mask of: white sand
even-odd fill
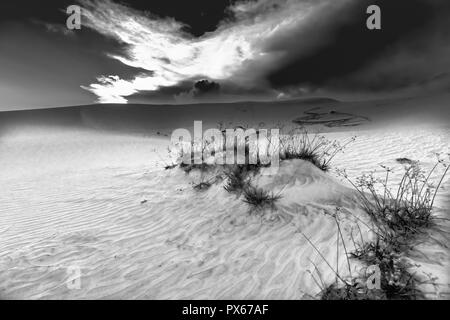
[[[196,173],[188,175],[178,169],[164,171],[162,158],[167,159],[168,138],[151,133],[112,132],[91,124],[90,128],[74,126],[14,126],[0,135],[0,298],[43,299],[303,299],[313,296],[320,291],[308,271],[314,272],[314,262],[322,274],[325,282],[330,283],[335,279],[330,269],[298,231],[310,236],[325,257],[336,266],[336,224],[330,214],[339,206],[363,219],[368,219],[356,204],[354,191],[336,177],[333,171],[327,175],[304,161],[284,162],[277,176],[256,178],[257,185],[283,193],[277,210],[263,216],[251,215],[247,205],[226,192],[220,182],[204,192],[193,191],[191,183],[201,181]],[[346,169],[352,178],[370,170],[379,169],[379,163],[395,167],[394,183],[402,169],[394,160],[400,157],[420,160],[427,169],[433,164],[436,152],[449,154],[450,128],[447,116],[406,111],[385,115],[396,103],[384,103],[381,110],[364,113],[364,104],[345,104],[338,106],[324,106],[369,117],[372,121],[357,127],[341,128],[322,128],[330,138],[344,139],[353,135],[358,135],[358,140],[332,162],[333,168]],[[430,298],[449,298],[450,271],[449,236],[433,230],[412,255],[420,273],[430,272],[436,278],[437,287],[424,286]],[[211,123],[221,121],[220,116],[205,108],[203,113],[188,116],[190,107],[186,106],[185,122],[165,124],[154,120],[154,128],[169,132],[179,125],[192,126],[191,117]],[[438,196],[435,215],[450,218],[450,179],[447,179]],[[270,121],[270,115],[262,112],[260,119],[253,108],[239,107],[241,114],[231,113],[232,122]],[[306,105],[277,113],[274,122],[284,118],[287,124],[310,107]],[[79,289],[69,287],[72,267],[81,267],[81,285]],[[341,246],[338,259],[339,271],[345,276],[348,272]],[[350,223],[343,221],[343,227],[346,240],[349,234]],[[351,271],[357,273],[360,267],[355,261]],[[442,220],[442,228],[449,232],[449,224]]]

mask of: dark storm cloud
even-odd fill
[[[85,25],[105,36],[127,44],[127,52],[122,55],[110,55],[128,66],[143,68],[153,72],[153,77],[137,77],[131,81],[126,81],[112,74],[85,88],[98,96],[100,102],[126,102],[128,97],[144,91],[157,91],[164,87],[175,86],[188,79],[203,78],[218,82],[232,82],[244,89],[254,90],[265,85],[266,80],[262,78],[265,68],[258,68],[258,74],[251,67],[256,61],[273,65],[277,60],[277,53],[265,52],[264,46],[279,35],[296,27],[307,25],[308,18],[332,0],[284,0],[280,1],[262,0],[251,2],[238,2],[228,8],[228,14],[234,14],[233,18],[220,23],[218,28],[197,38],[185,32],[185,24],[172,18],[163,18],[143,12],[129,6],[124,6],[108,0],[97,1],[79,0],[84,9],[83,21]]]
[[[207,95],[217,95],[220,91],[220,84],[216,83],[217,82],[206,80],[208,79],[202,79],[204,80],[197,81],[194,85],[193,92],[194,96],[199,97],[201,97]]]
[[[285,98],[304,95],[369,93],[382,95],[392,92],[419,92],[434,90],[449,90],[450,40],[449,29],[450,2],[446,0],[266,0],[238,1],[200,0],[194,1],[163,0],[118,2],[109,0],[76,0],[84,9],[81,31],[69,31],[65,26],[65,9],[73,0],[28,2],[18,1],[0,4],[0,94],[3,98],[1,106],[33,106],[78,104],[89,103],[96,99],[101,102],[180,103],[195,101],[202,96],[193,89],[196,82],[203,79],[220,84],[220,94],[208,94],[208,99],[222,101],[249,99],[264,99]],[[366,7],[372,4],[380,5],[382,12],[382,30],[371,31],[366,28]]]
[[[249,96],[256,91],[269,98],[337,91],[385,92],[412,87],[416,88],[419,83],[432,83],[437,74],[449,66],[448,55],[441,54],[448,49],[447,18],[449,3],[439,0],[316,0],[262,0],[235,2],[226,9],[216,28],[198,37],[186,33],[186,21],[165,18],[144,14],[134,8],[121,6],[109,1],[94,2],[81,0],[89,13],[86,17],[91,28],[106,36],[129,44],[125,53],[115,58],[130,66],[138,66],[153,72],[153,77],[137,77],[129,82],[117,77],[86,87],[104,102],[126,102],[128,97],[137,95],[141,92],[156,91],[167,92],[167,86],[178,88],[180,83],[196,78],[201,78],[232,85],[226,86],[228,95]],[[381,6],[382,30],[370,30],[366,27],[367,7],[373,4]],[[196,98],[194,94],[175,94],[177,100]],[[130,29],[121,22],[129,20],[137,24]],[[105,17],[104,11],[111,13]]]
[[[191,92],[194,80],[188,80],[178,83],[177,85],[165,87],[160,87],[159,90],[151,91],[145,91],[145,90],[137,92],[127,97],[129,103],[146,103],[150,102],[155,104],[156,103],[177,103],[177,97],[186,95]]]
[[[221,101],[221,86],[219,83],[206,79],[202,79],[194,82],[193,86],[190,90],[179,93],[174,96],[176,102],[186,102],[205,101]]]
[[[70,31],[66,28],[65,23],[67,18],[66,9],[69,5],[76,4],[77,0],[54,0],[32,1],[0,1],[0,97],[0,110],[22,108],[71,105],[92,103],[97,99],[96,95],[81,88],[95,82],[107,82],[118,78],[128,81],[136,77],[152,77],[154,71],[136,66],[128,66],[110,56],[127,56],[126,44],[84,27],[80,30]],[[223,12],[231,1],[212,1],[198,0],[184,2],[169,0],[135,1],[126,1],[138,10],[144,10],[161,17],[174,17],[183,23],[184,31],[194,36],[198,36],[214,29],[223,17]],[[153,95],[162,97],[166,100],[172,97],[175,90],[161,90],[160,94],[153,91]],[[171,64],[170,59],[161,58],[160,63],[167,65]],[[193,86],[190,82],[183,90]]]
[[[226,9],[238,0],[192,0],[188,1],[172,0],[127,0],[125,1],[118,1],[136,9],[162,18],[167,17],[173,18],[184,24],[185,30],[195,36],[200,36],[207,32],[214,31],[219,23],[226,17]],[[53,23],[61,24],[67,17],[65,13],[67,7],[76,3],[76,0],[44,0],[36,1],[22,0],[8,1],[1,1],[0,8],[0,23],[3,21],[23,21],[38,20]]]
[[[206,90],[207,94],[202,90],[194,87],[202,80],[191,79],[182,82],[174,86],[162,87],[156,91],[140,91],[127,97],[128,103],[151,103],[155,104],[162,103],[162,104],[169,103],[188,103],[211,102],[227,102],[245,99],[248,100],[263,100],[272,99],[277,96],[279,92],[269,90],[265,87],[244,88],[237,84],[230,81],[225,81],[209,87],[215,88],[212,90]]]
[[[444,1],[414,0],[372,0],[353,2],[348,6],[337,11],[323,12],[307,29],[295,31],[283,39],[276,41],[269,46],[270,50],[281,50],[287,53],[283,61],[279,61],[278,68],[268,73],[267,79],[273,87],[278,88],[293,86],[304,86],[348,90],[359,89],[369,91],[381,91],[408,87],[435,76],[443,70],[448,70],[450,63],[448,52],[449,39],[448,35],[449,25],[447,18],[449,13],[449,3]],[[379,5],[382,11],[382,30],[369,31],[365,26],[368,15],[362,14],[370,3]],[[294,39],[303,43],[298,46]]]
[[[185,81],[175,86],[163,87],[156,91],[145,91],[139,92],[128,97],[128,103],[139,103],[151,101],[154,103],[169,102],[173,103],[180,102],[193,102],[207,100],[220,101],[221,87],[219,83],[205,79],[196,81],[194,80]]]

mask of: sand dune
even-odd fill
[[[2,233],[2,266],[4,283],[2,296],[13,298],[184,298],[302,298],[301,289],[310,294],[317,290],[306,270],[312,267],[307,258],[314,259],[313,250],[295,230],[299,226],[321,246],[330,259],[334,259],[335,225],[323,212],[334,210],[337,201],[343,202],[346,195],[351,198],[351,191],[338,192],[339,186],[309,163],[294,163],[282,168],[282,175],[274,181],[264,182],[267,187],[281,188],[285,182],[292,184],[278,211],[264,217],[248,215],[248,206],[226,193],[220,184],[200,195],[189,186],[190,179],[183,171],[118,174],[110,171],[111,176],[105,181],[107,172],[81,177],[80,181],[61,181],[61,185],[52,188],[53,181],[42,190],[34,190],[33,194],[22,191],[13,193],[15,203],[2,199],[8,205],[1,210],[8,213],[1,224],[12,227]],[[83,274],[82,290],[68,290],[64,283],[67,278],[65,267],[81,266]],[[308,197],[324,187],[335,190],[317,199]],[[294,196],[300,189],[303,197]],[[296,172],[293,179],[290,172],[293,168]],[[141,199],[147,199],[147,203],[140,205]],[[317,265],[324,264],[316,258]],[[44,188],[45,181],[38,184]]]
[[[278,121],[294,126],[292,120],[304,116],[303,112],[315,108],[366,117],[371,120],[354,127],[320,127],[329,138],[342,140],[356,134],[358,140],[332,162],[333,168],[346,169],[352,178],[385,164],[395,168],[394,181],[398,181],[402,166],[395,160],[401,156],[420,161],[427,169],[434,163],[435,153],[450,154],[450,126],[446,115],[430,111],[439,109],[439,103],[429,109],[427,117],[421,117],[419,111],[406,113],[408,101],[383,102],[365,109],[365,103],[347,103],[325,100],[303,102],[288,102],[277,105],[280,111],[274,116],[273,105],[236,104],[210,109],[206,106],[151,107],[133,106],[102,106],[0,113],[0,160],[2,187],[0,198],[0,298],[29,299],[309,299],[320,291],[310,274],[316,264],[326,282],[334,281],[334,274],[298,230],[309,236],[328,260],[338,264],[339,272],[347,274],[346,258],[336,253],[337,229],[332,215],[339,206],[345,212],[367,219],[357,204],[355,192],[333,172],[324,173],[309,163],[298,160],[283,162],[277,175],[255,177],[255,183],[260,187],[283,193],[276,210],[263,215],[251,214],[248,205],[225,191],[221,181],[202,193],[193,189],[192,184],[203,178],[197,173],[187,174],[180,169],[164,170],[170,133],[173,128],[192,126],[194,120],[202,120],[214,127],[220,120],[237,125],[256,123],[272,124]],[[429,272],[438,278],[436,287],[425,288],[431,298],[448,298],[450,291],[448,234],[430,230],[430,236],[419,245],[412,261],[421,265],[417,272]],[[448,178],[438,196],[436,216],[450,218],[450,182]],[[71,271],[78,267],[81,274],[80,289],[71,288]],[[378,113],[395,106],[403,108],[403,113],[395,109],[392,118]],[[349,221],[342,221],[346,240],[349,236]],[[352,262],[352,272],[358,272],[361,266]],[[442,229],[450,231],[449,225],[442,220]]]

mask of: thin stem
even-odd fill
[[[317,248],[311,241],[302,231],[298,229],[299,232],[311,245],[328,266],[335,274],[344,284],[348,285],[348,284],[333,268],[327,260]]]
[[[447,173],[450,167],[450,166],[447,166],[447,167],[440,180],[437,186],[435,191],[431,202],[430,209],[433,208],[434,203],[435,199],[435,198],[440,187],[443,181],[443,180]]]
[[[347,262],[349,273],[351,278],[353,278],[352,275],[351,269],[349,261],[348,254],[345,243],[340,226],[340,225],[336,217],[335,218],[335,219],[338,229],[342,242],[346,256]]]

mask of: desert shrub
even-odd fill
[[[224,187],[227,192],[234,193],[240,193],[244,191],[248,187],[249,183],[248,174],[253,170],[248,170],[252,168],[248,168],[245,166],[241,166],[237,165],[231,167],[225,174],[227,181]]]
[[[384,299],[395,300],[414,300],[422,297],[423,295],[418,288],[419,281],[414,274],[412,274],[407,270],[411,267],[403,256],[404,252],[400,251],[395,242],[391,243],[387,243],[380,239],[376,239],[378,241],[367,243],[350,254],[354,258],[364,262],[368,265],[375,265],[379,267],[380,271],[380,282],[381,292]]]
[[[170,170],[175,168],[179,165],[175,164],[165,164],[164,169],[166,170]]]
[[[194,170],[198,170],[204,172],[210,170],[211,170],[215,167],[214,166],[206,163],[197,164],[193,163],[190,164],[180,163],[179,166],[181,169],[187,173],[189,173]]]
[[[339,235],[337,245],[337,257],[339,254],[339,239],[344,248],[349,270],[349,277],[345,278],[341,275],[337,265],[334,269],[331,262],[327,260],[309,238],[300,231],[303,235],[335,274],[337,279],[331,284],[325,285],[316,265],[314,265],[316,271],[319,276],[320,282],[310,273],[314,280],[321,290],[319,294],[320,298],[324,300],[409,300],[420,299],[424,297],[423,293],[419,290],[419,284],[423,283],[417,278],[415,274],[409,271],[412,267],[405,257],[404,247],[400,245],[393,237],[387,238],[377,232],[374,241],[364,241],[361,229],[357,221],[356,225],[360,233],[361,239],[361,243],[357,244],[351,232],[351,238],[354,245],[354,249],[350,254],[347,250],[341,230],[340,223],[338,219],[339,208],[337,208],[335,218]],[[367,285],[368,277],[364,275],[353,276],[350,269],[350,259],[356,259],[368,266],[378,266],[380,271],[380,288],[369,289]]]
[[[209,140],[185,142],[179,142],[169,148],[169,153],[174,160],[172,164],[165,166],[166,170],[179,166],[183,170],[188,173],[194,170],[207,171],[218,166],[226,167],[239,165],[249,171],[257,172],[263,167],[267,167],[271,165],[270,163],[263,163],[260,158],[258,152],[259,144],[246,137],[243,139],[236,139],[233,149],[235,164],[224,164],[226,156],[226,132],[225,130],[222,131],[223,141],[220,142],[213,139]],[[244,127],[236,127],[236,129],[246,130]],[[256,131],[257,136],[260,131]],[[220,156],[221,161],[218,161]]]
[[[216,150],[217,146],[211,141],[205,141],[201,142],[195,141],[191,142],[190,154],[186,154],[183,147],[178,150],[179,154],[179,158],[178,158],[177,162],[179,162],[179,167],[187,173],[191,172],[193,170],[198,170],[203,172],[214,168],[214,164],[209,161],[211,159],[205,159],[204,157],[205,151],[212,150]],[[200,156],[201,163],[196,163],[196,156]],[[190,159],[189,163],[186,163],[186,159]],[[214,152],[211,153],[214,154]]]
[[[401,158],[397,158],[396,161],[401,164],[412,164],[414,161],[408,158],[403,157]]]
[[[427,173],[422,170],[418,162],[412,162],[404,167],[405,171],[401,180],[397,187],[393,189],[389,187],[389,180],[392,169],[382,166],[386,172],[384,179],[375,178],[374,173],[366,174],[358,178],[355,184],[344,171],[338,172],[348,181],[349,181],[358,192],[365,210],[371,217],[384,240],[389,239],[396,239],[397,242],[405,242],[432,225],[433,221],[432,212],[436,195],[450,167],[441,160],[438,160],[434,167]],[[440,164],[444,167],[444,171],[440,177],[436,186],[433,186],[430,180],[433,173]]]
[[[346,278],[340,274],[338,267],[338,261],[336,261],[336,268],[333,267],[331,261],[328,261],[314,243],[301,230],[297,230],[308,242],[335,275],[335,282],[327,286],[322,279],[322,275],[317,267],[313,262],[313,264],[321,282],[318,281],[311,272],[310,273],[313,279],[321,290],[319,295],[322,300],[364,300],[367,293],[362,290],[357,278],[353,278],[350,265],[350,256],[347,250],[337,214],[338,210],[332,215],[335,220],[337,227],[337,231],[336,256],[339,257],[339,251],[340,241],[342,243],[346,257],[349,274],[349,278]]]
[[[254,209],[274,208],[276,202],[282,198],[280,195],[276,195],[267,191],[263,189],[259,188],[249,185],[244,190],[244,197],[243,201],[249,205]]]
[[[273,141],[264,135],[267,140],[260,143],[261,140],[254,142],[249,139],[240,139],[234,146],[235,161],[238,155],[238,150],[243,150],[245,158],[239,159],[242,163],[255,171],[263,167],[269,167],[271,163],[263,163],[260,158],[260,154],[251,154],[257,150],[264,148],[268,156],[279,153],[279,158],[281,161],[286,160],[301,159],[310,162],[323,171],[328,171],[332,160],[348,146],[352,142],[357,138],[353,137],[341,143],[336,140],[332,141],[327,139],[322,135],[309,133],[306,129],[300,128],[292,131],[286,135],[281,135],[274,145]],[[200,141],[189,142],[190,146],[190,154],[185,154],[186,143],[180,142],[169,152],[177,158],[176,163],[180,163],[180,168],[187,172],[194,170],[207,170],[211,167],[217,164],[216,155],[224,156],[225,148],[225,143],[217,143],[213,140],[198,142]],[[200,156],[201,163],[196,165],[195,160],[195,155]],[[212,155],[211,159],[204,159],[204,154]],[[222,132],[224,140],[226,142],[226,133],[224,129]],[[263,137],[257,129],[256,133],[259,138]],[[165,169],[171,169],[175,165],[169,165]],[[241,127],[235,128],[244,130],[247,128]],[[188,164],[185,163],[186,158],[190,160]]]
[[[193,185],[193,189],[197,191],[203,191],[209,189],[212,185],[211,183],[206,181],[202,181],[202,182],[197,183]]]
[[[343,285],[339,285],[338,283],[334,283],[325,288],[319,293],[321,300],[380,300],[384,298],[382,293],[378,291],[368,290],[364,283],[355,282],[357,283],[351,284],[346,283]]]
[[[330,163],[336,155],[344,151],[347,146],[357,138],[353,137],[342,144],[336,140],[332,141],[327,139],[322,135],[314,134],[309,133],[306,129],[300,128],[302,129],[297,129],[287,135],[280,137],[280,160],[286,160],[299,159],[311,162],[313,164],[320,169],[327,172],[330,168]]]

